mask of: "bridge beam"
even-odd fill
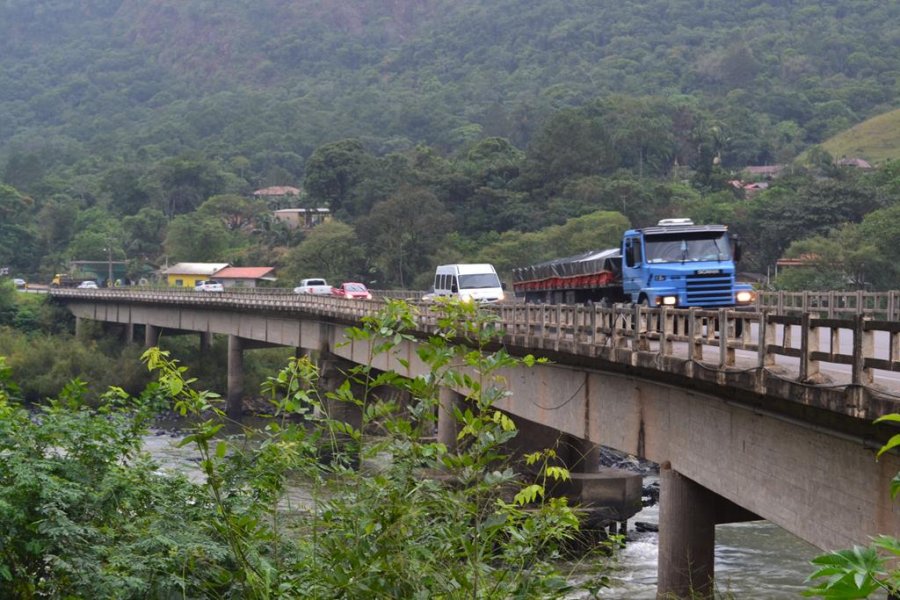
[[[677,472],[665,463],[660,469],[660,492],[658,577],[657,598],[661,600],[712,598],[714,591],[714,566],[715,524],[759,520],[758,516],[744,509]]]

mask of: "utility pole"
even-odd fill
[[[106,248],[108,256],[108,276],[107,283],[106,287],[113,287],[113,282],[112,278],[113,274],[112,263],[112,255],[111,257],[112,252],[111,243]]]

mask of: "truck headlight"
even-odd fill
[[[471,294],[465,293],[460,296],[461,301],[467,303],[467,302],[471,302],[473,298]]]
[[[666,275],[658,274],[659,275],[654,275],[653,280],[656,281],[662,281],[666,280]]]
[[[749,303],[755,301],[755,293],[751,291],[738,291],[735,296],[736,302],[741,303]]]
[[[667,306],[675,306],[677,303],[677,296],[663,296],[657,298],[657,304]]]

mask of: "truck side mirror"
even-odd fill
[[[733,238],[733,257],[735,262],[741,261],[742,249],[740,240],[736,235]]]

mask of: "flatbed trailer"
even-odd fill
[[[516,297],[521,298],[530,303],[566,304],[593,302],[620,302],[625,301],[621,277],[621,254],[618,248],[595,250],[572,256],[553,260],[513,270],[514,280],[513,286]]]

